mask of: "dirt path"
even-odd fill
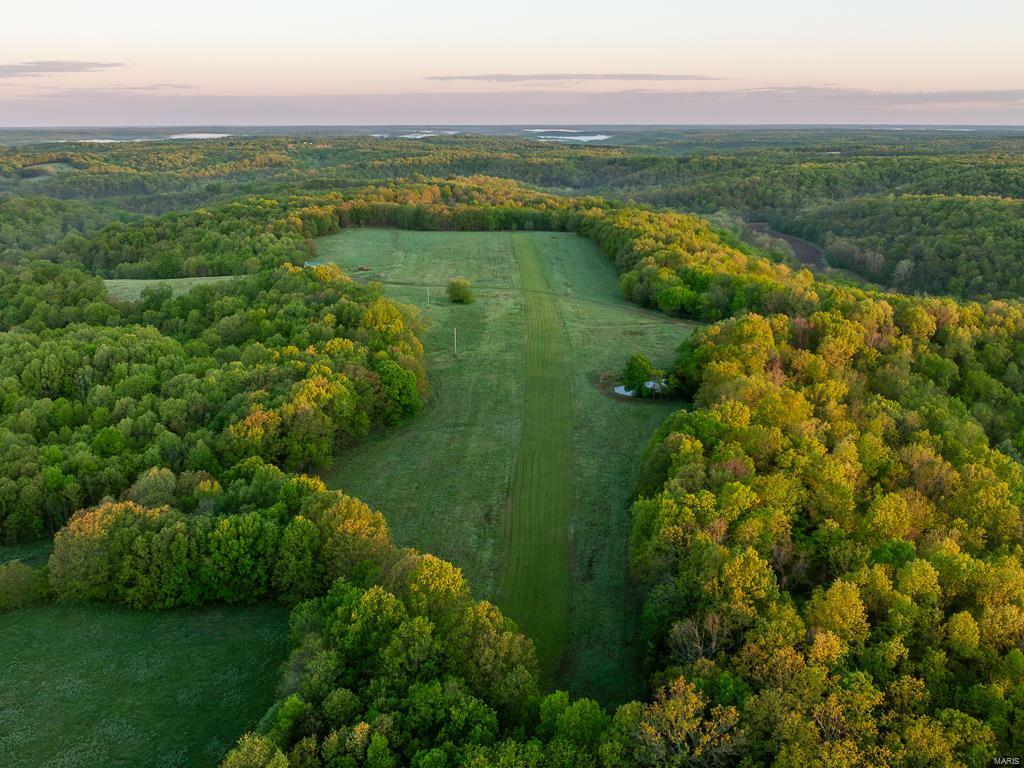
[[[549,677],[557,670],[569,633],[570,611],[570,532],[572,488],[571,440],[573,397],[571,368],[569,362],[570,342],[544,274],[534,242],[513,233],[512,242],[522,287],[525,334],[524,393],[522,432],[508,493],[502,564],[498,580],[499,603],[536,643],[542,672]]]
[[[823,250],[816,244],[806,240],[774,230],[766,223],[752,223],[747,224],[753,231],[783,240],[790,245],[797,259],[803,264],[809,267],[819,269],[827,267]]]

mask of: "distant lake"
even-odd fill
[[[233,134],[225,133],[190,132],[167,135],[159,134],[135,136],[121,138],[99,137],[63,139],[56,139],[43,143],[82,143],[103,144],[126,143],[136,143],[148,141],[175,140],[189,140],[216,139],[229,137]]]
[[[177,139],[212,139],[225,138],[231,136],[231,134],[225,133],[183,133],[168,136],[167,138],[172,140]]]
[[[548,142],[559,142],[575,141],[586,142],[607,140],[613,137],[611,135],[601,134],[594,134],[592,135],[577,135],[555,136],[537,136],[537,141]]]

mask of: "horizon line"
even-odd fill
[[[862,128],[866,127],[897,128],[1024,128],[1024,123],[954,123],[822,122],[698,122],[690,123],[668,122],[623,123],[601,122],[565,122],[548,121],[531,123],[488,122],[470,123],[407,122],[403,123],[186,123],[117,123],[32,125],[28,126],[0,125],[0,131],[135,129],[226,128],[344,128],[355,129],[368,128],[534,128],[551,126],[553,130],[562,127],[592,127],[634,129],[643,128],[779,127],[836,128]]]

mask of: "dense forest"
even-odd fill
[[[292,605],[291,650],[274,708],[227,756],[224,766],[605,766],[971,766],[1024,750],[1024,307],[1018,300],[1020,139],[984,136],[963,141],[817,135],[764,150],[720,146],[700,134],[638,148],[552,147],[490,137],[409,141],[268,139],[0,152],[0,189],[17,195],[0,204],[0,216],[21,222],[23,205],[48,223],[36,235],[13,224],[0,273],[0,520],[4,542],[54,536],[48,566],[0,565],[0,608],[41,600],[93,600],[146,609],[275,598]],[[319,235],[363,225],[432,229],[539,229],[577,232],[597,243],[618,268],[624,298],[706,326],[674,353],[667,384],[687,403],[650,438],[632,506],[631,572],[644,597],[642,642],[647,650],[648,697],[607,710],[592,700],[543,690],[532,645],[494,605],[476,599],[457,568],[437,558],[393,545],[383,515],[305,475],[368,434],[414,417],[427,391],[416,313],[330,267],[303,268]],[[862,289],[821,277],[697,216],[667,207],[755,218],[823,243],[835,262],[906,293]],[[179,295],[153,288],[131,303],[110,297],[100,277],[187,277],[238,275]],[[620,201],[558,195],[535,187],[611,193]]]
[[[863,196],[803,210],[789,221],[791,231],[824,245],[832,264],[850,269],[872,281],[907,290],[975,296],[990,294],[1003,297],[1019,297],[1024,291],[1020,267],[1024,234],[1024,204],[1020,198],[948,195],[947,194]]]
[[[47,265],[15,268],[3,276],[4,331],[0,338],[1,435],[0,532],[4,541],[19,541],[55,533],[76,509],[124,491],[142,471],[157,466],[190,473],[191,483],[208,483],[237,461],[254,455],[292,470],[320,465],[344,443],[366,435],[373,425],[395,423],[417,411],[424,382],[419,344],[404,310],[371,288],[357,285],[334,268],[297,269],[288,265],[233,282],[202,286],[177,299],[155,288],[134,304],[122,305],[106,296],[102,282],[69,267],[56,282],[53,268]]]

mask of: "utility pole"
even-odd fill
[[[428,285],[426,288],[426,306],[429,307],[430,303],[430,289]]]
[[[458,357],[457,334],[457,328],[453,328],[454,338],[454,353],[456,357]]]

